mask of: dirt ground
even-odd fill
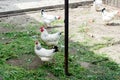
[[[91,39],[92,39],[91,45],[93,43],[100,43],[100,42],[104,43],[110,39],[111,43],[113,43],[114,44],[104,48],[102,48],[99,50],[94,51],[99,54],[105,54],[112,60],[113,60],[119,64],[120,64],[120,42],[119,44],[120,38],[120,20],[119,18],[117,18],[112,22],[119,23],[118,25],[106,26],[102,20],[101,14],[102,13],[98,12],[91,11],[91,8],[89,7],[80,7],[72,9],[68,10],[70,11],[69,17],[70,15],[69,28],[70,40],[77,42],[75,41],[77,41],[81,42],[85,40],[86,37],[85,34],[80,32],[80,25],[87,26],[86,31],[87,37]],[[30,24],[31,22],[33,26],[34,25],[39,25],[39,22],[42,22],[40,15],[40,11],[37,12],[29,14],[22,15],[9,17],[4,18],[0,18],[0,21],[3,22],[10,23],[14,25],[15,25],[15,30],[25,30],[25,26]],[[64,21],[64,11],[62,10],[58,10],[54,11],[46,12],[46,13],[55,15],[59,15],[61,16],[63,21]],[[6,28],[4,28],[0,26],[0,32],[10,31]],[[57,27],[59,28],[54,28],[54,29],[63,31],[64,29],[64,27]],[[59,24],[62,26],[64,26],[64,24]],[[118,43],[116,44],[115,45],[114,43]]]
[[[40,57],[36,56],[35,57],[32,55],[23,55],[18,58],[12,59],[8,59],[7,62],[9,64],[16,66],[22,67],[29,70],[39,68],[39,67],[42,63],[42,61],[38,58]]]

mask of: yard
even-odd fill
[[[58,46],[60,51],[56,53],[52,61],[50,62],[43,63],[36,55],[34,51],[35,40],[39,40],[43,47],[47,48],[51,48],[51,46],[46,46],[46,44],[42,41],[40,37],[40,33],[39,29],[42,25],[42,23],[40,11],[35,12],[22,15],[0,18],[0,79],[7,80],[120,80],[120,48],[119,50],[120,44],[120,37],[119,33],[120,25],[116,25],[108,26],[104,25],[104,24],[101,17],[101,12],[92,12],[90,6],[83,6],[85,7],[71,8],[70,7],[69,31],[69,71],[72,75],[67,77],[64,73],[64,46],[63,48],[64,42],[64,33],[60,39]],[[56,27],[51,28],[47,28],[48,31],[52,33],[59,31],[64,31],[64,10],[61,10],[57,9],[59,10],[47,11],[46,13],[54,15],[60,15],[63,19],[53,22],[52,25]],[[114,20],[114,22],[120,23],[120,18],[116,18],[119,20]]]

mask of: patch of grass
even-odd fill
[[[104,40],[108,41],[112,41],[114,39],[111,37],[102,37]]]
[[[9,29],[13,28],[11,29],[15,28],[15,25],[8,23],[6,23],[0,22],[0,27],[11,28]]]
[[[87,23],[85,22],[86,23],[82,23],[79,27],[79,32],[85,33],[88,32],[89,29]]]
[[[62,24],[65,22],[62,20],[57,20],[53,22],[52,21],[51,25]]]
[[[92,46],[91,47],[92,50],[98,50],[107,46],[107,44],[106,43],[102,44],[104,43],[98,43],[96,44],[95,44]]]
[[[29,24],[26,26],[25,27],[26,30],[30,31],[34,31],[38,30],[42,25],[43,27],[43,23],[41,22],[38,24]]]
[[[77,42],[71,41],[69,45],[69,49],[73,52],[69,52],[69,72],[73,74],[69,77],[64,74],[64,48],[62,48],[59,46],[64,44],[64,36],[62,36],[58,45],[60,48],[59,52],[56,53],[54,57],[52,62],[45,63],[38,68],[30,70],[23,67],[15,66],[6,63],[8,59],[19,58],[19,60],[21,56],[26,55],[31,55],[34,56],[30,58],[31,60],[29,63],[27,56],[25,60],[28,60],[28,62],[25,63],[28,64],[35,63],[31,61],[36,56],[34,52],[34,42],[35,40],[39,40],[44,48],[51,48],[51,47],[46,45],[40,38],[40,32],[37,31],[38,27],[34,28],[32,25],[31,28],[33,31],[28,29],[27,31],[17,32],[13,32],[1,33],[0,35],[5,38],[13,40],[8,43],[0,43],[0,75],[3,79],[4,80],[51,80],[51,77],[52,77],[52,80],[118,80],[120,79],[119,74],[120,76],[120,67],[115,63],[109,60],[103,60],[107,58],[106,57],[100,56],[95,54],[93,51],[94,50],[104,46],[105,45],[99,44],[92,46],[88,46],[90,45],[86,44],[91,42],[87,40],[84,40],[88,42]],[[93,66],[89,66],[89,68],[86,68],[80,65],[80,62],[87,62],[91,64]],[[91,48],[94,48],[92,51]],[[96,62],[94,65],[93,62]],[[53,76],[49,76],[50,74]]]

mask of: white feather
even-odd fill
[[[102,17],[103,21],[107,22],[107,23],[113,20],[116,15],[117,15],[118,11],[107,12],[105,9],[102,13]]]
[[[42,12],[42,18],[44,23],[48,25],[51,25],[49,24],[56,20],[59,19],[59,16],[51,15],[45,14],[47,13]]]
[[[55,33],[51,34],[50,35],[44,27],[44,31],[42,32],[41,33],[41,39],[45,42],[47,43],[45,44],[52,45],[57,45],[60,38],[60,32]]]
[[[95,0],[94,4],[93,2],[93,7],[94,5],[96,10],[101,10],[101,9],[103,5],[103,4],[102,0]]]
[[[41,60],[44,61],[48,61],[52,59],[52,58],[55,53],[55,49],[46,49],[41,47],[40,42],[37,46],[36,44],[34,49],[37,56],[38,55]],[[40,47],[40,49],[37,49],[37,47]]]

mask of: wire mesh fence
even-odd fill
[[[108,5],[113,6],[120,8],[120,0],[103,0],[104,3]]]

